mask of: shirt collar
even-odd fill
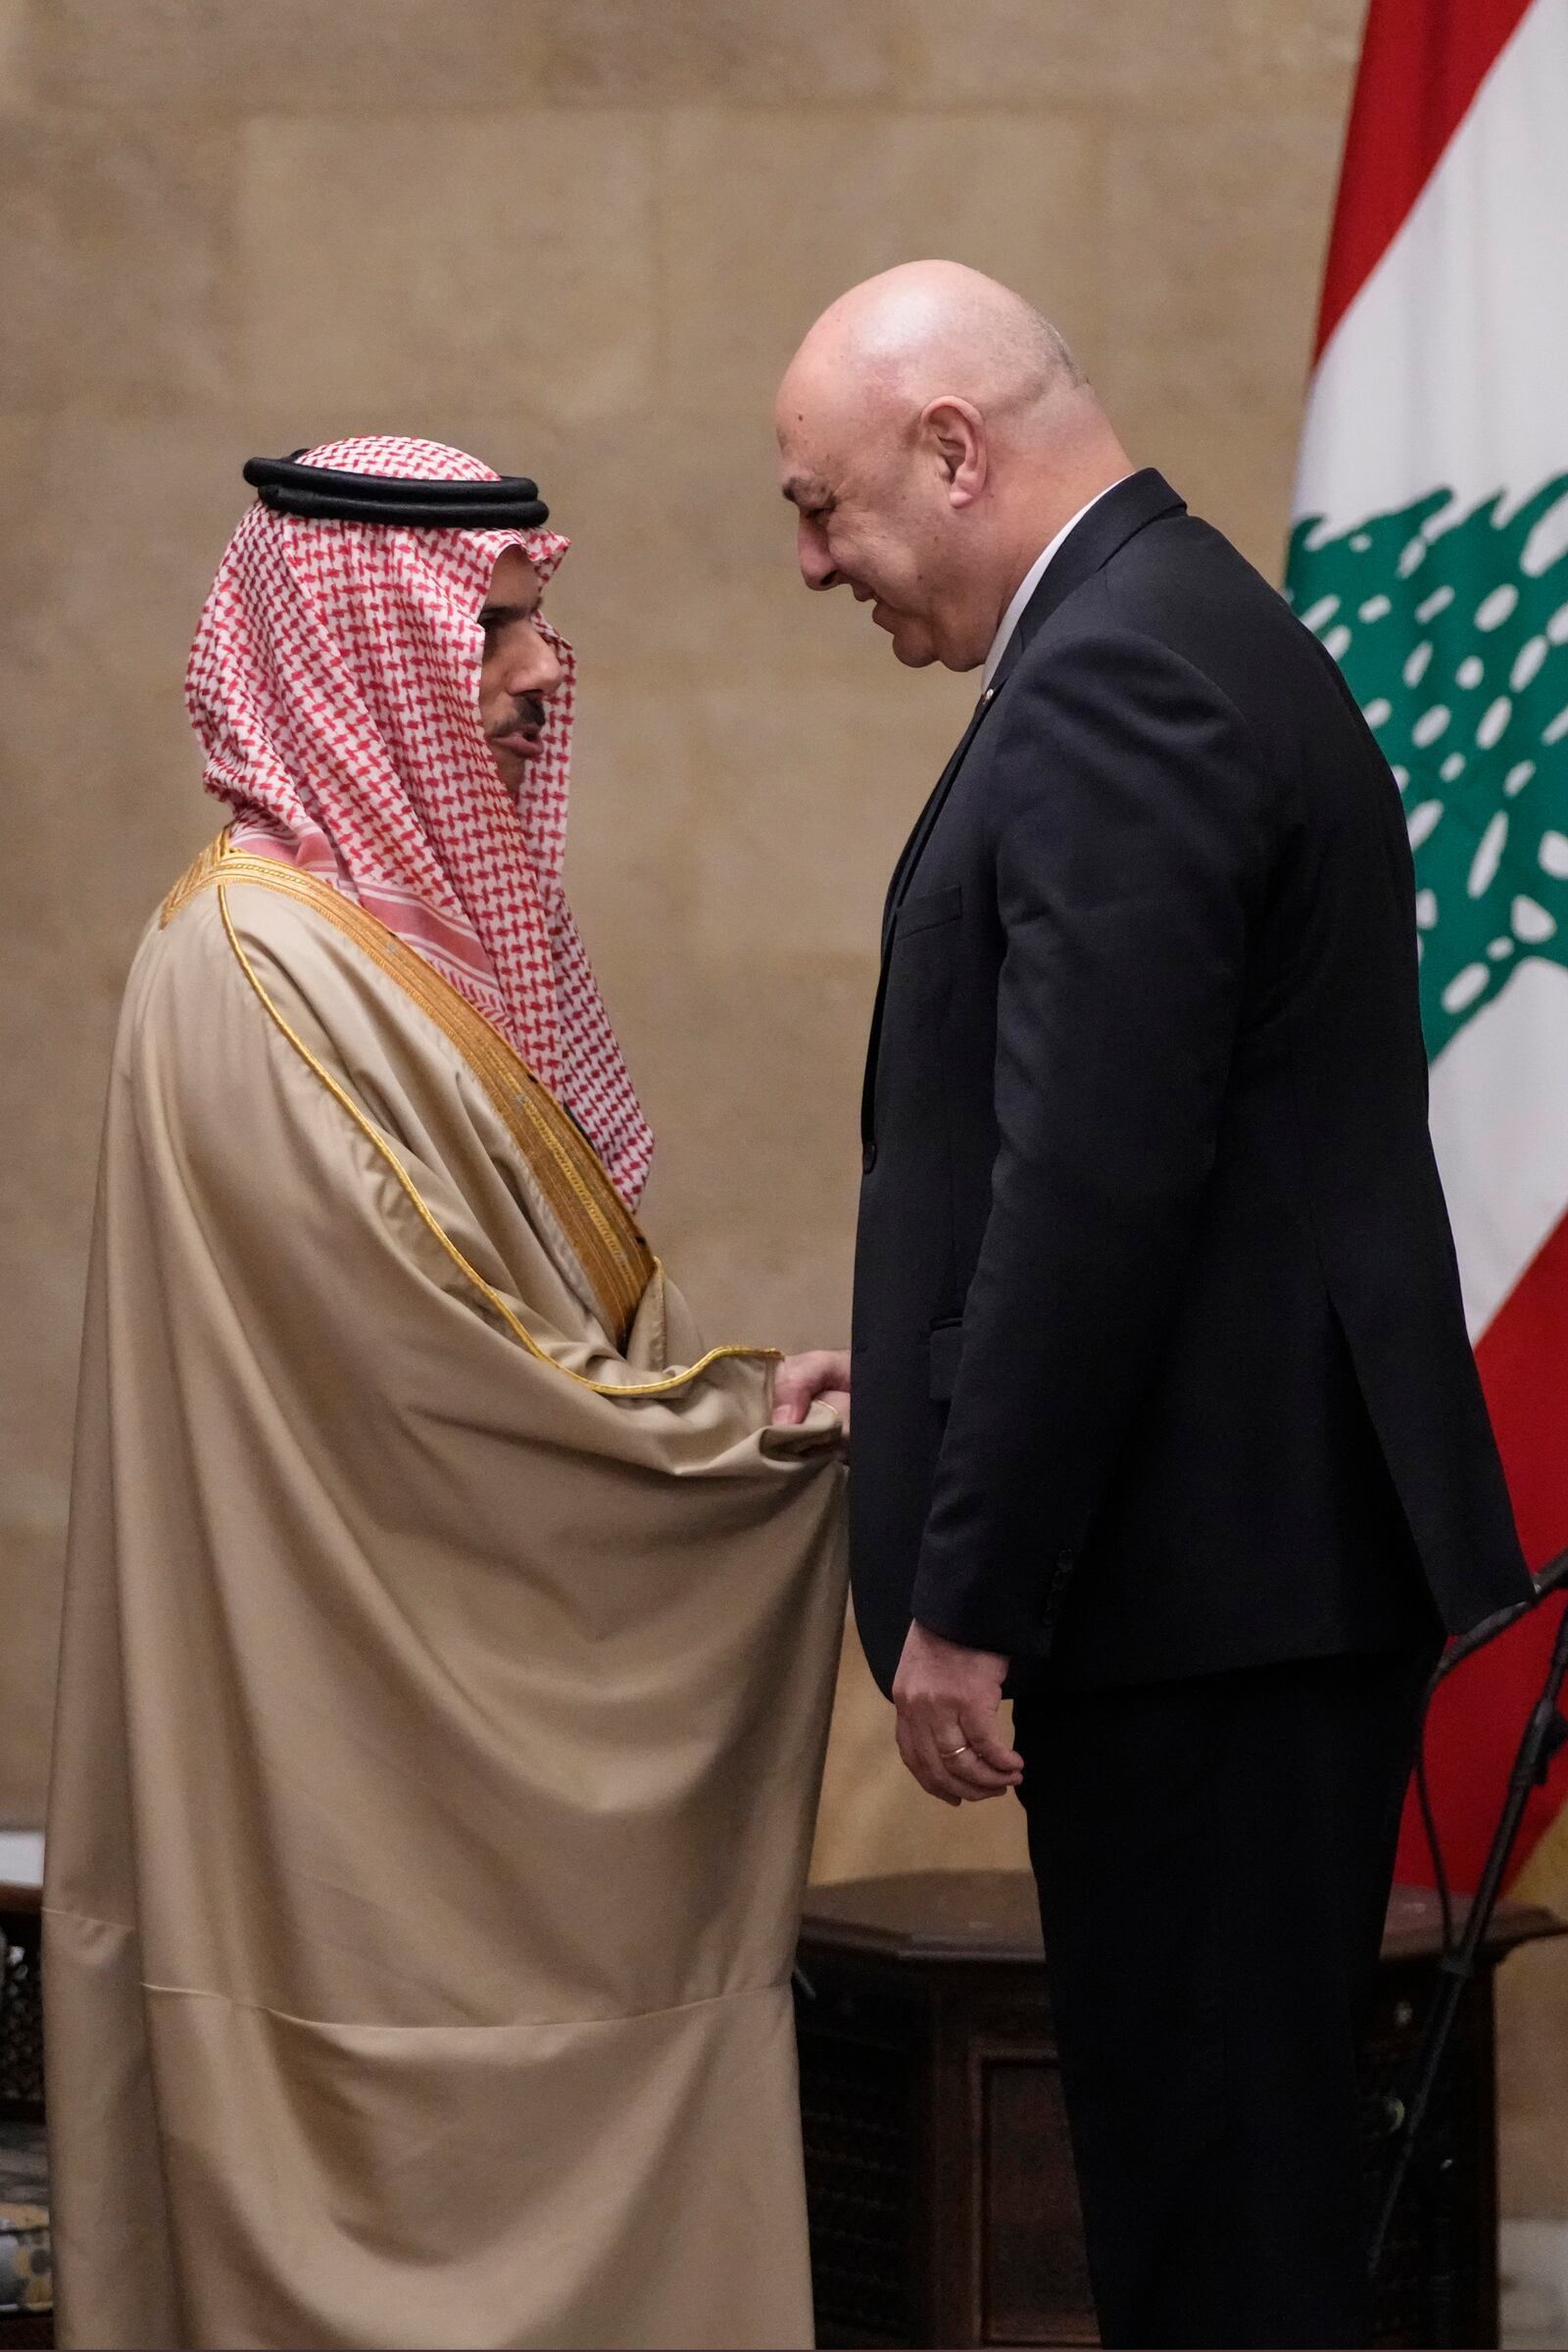
[[[1118,484],[1113,482],[1086,502],[1054,536],[1025,575],[1004,612],[985,661],[982,675],[982,690],[989,688],[1008,644],[1046,570],[1071,532],[1096,504]]]

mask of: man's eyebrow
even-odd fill
[[[807,510],[829,503],[829,494],[819,479],[791,474],[781,486],[781,495],[787,501]]]
[[[481,621],[490,620],[505,621],[534,617],[540,609],[542,598],[536,597],[531,602],[505,604],[487,600],[481,610],[479,617]]]

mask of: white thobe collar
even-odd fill
[[[1045,572],[1074,528],[1100,500],[1129,476],[1122,476],[1086,502],[1053,537],[1022,579],[1003,616],[985,661],[982,675],[982,691],[990,687],[1008,644]]]

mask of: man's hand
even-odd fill
[[[998,1736],[997,1721],[1008,1660],[998,1654],[962,1647],[912,1622],[893,1687],[899,1751],[906,1766],[926,1791],[952,1805],[999,1795],[1019,1784],[1023,1759]]]
[[[820,1399],[839,1415],[847,1438],[850,1430],[851,1396],[850,1352],[846,1349],[809,1351],[786,1357],[775,1373],[773,1422],[777,1424],[795,1424],[804,1420],[812,1402]]]

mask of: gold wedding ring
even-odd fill
[[[939,1754],[945,1761],[970,1751],[969,1743],[966,1743],[950,1751],[939,1751]]]

